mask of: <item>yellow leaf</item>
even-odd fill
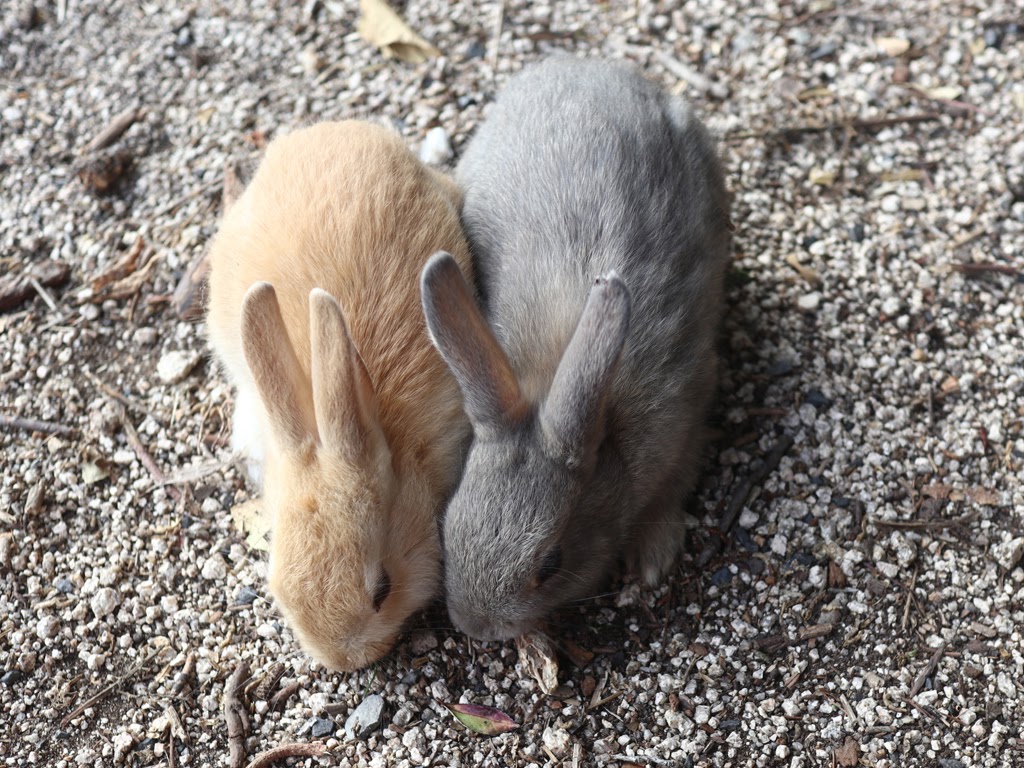
[[[828,97],[832,95],[830,89],[826,86],[817,86],[804,89],[797,94],[797,99],[802,102],[814,99]]]
[[[237,505],[231,509],[231,516],[237,529],[246,535],[246,543],[253,549],[263,551],[269,551],[268,535],[270,531],[270,522],[263,509],[261,501],[256,498]]]
[[[905,53],[910,49],[911,45],[910,41],[902,38],[890,37],[878,37],[873,40],[876,46],[889,56],[896,57]]]
[[[412,63],[421,63],[432,57],[440,56],[440,51],[414,32],[394,10],[383,0],[360,0],[361,16],[357,30],[363,38],[380,49],[386,58],[395,58]]]
[[[880,174],[880,180],[887,182],[922,181],[925,177],[925,173],[922,169],[906,168],[884,172]]]
[[[962,93],[962,89],[958,86],[940,86],[931,88],[924,89],[924,93],[930,98],[937,100],[947,101],[956,99]]]
[[[835,171],[828,171],[818,167],[813,167],[809,173],[809,180],[812,184],[827,187],[831,187],[835,180]]]
[[[97,464],[93,462],[87,462],[82,465],[82,476],[83,482],[87,485],[91,485],[109,477],[109,473]]]

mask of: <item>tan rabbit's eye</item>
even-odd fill
[[[379,612],[383,603],[389,595],[392,587],[390,577],[386,570],[382,569],[381,575],[378,581],[373,598],[373,606],[375,611]]]

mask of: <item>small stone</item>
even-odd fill
[[[49,615],[40,619],[36,626],[36,634],[41,639],[51,639],[58,634],[60,627],[60,621],[55,616]]]
[[[732,571],[728,566],[724,566],[716,571],[712,576],[711,580],[713,585],[719,587],[723,587],[727,585],[732,581],[733,577]]]
[[[813,311],[817,309],[822,298],[820,292],[813,292],[800,296],[797,301],[797,304],[800,309],[804,311]]]
[[[318,74],[323,67],[323,60],[314,47],[308,46],[299,53],[299,61],[306,74],[310,76],[314,76]]]
[[[565,754],[569,751],[570,745],[570,739],[569,735],[565,729],[560,727],[550,726],[545,728],[542,738],[545,747],[552,752],[556,756]]]
[[[223,558],[219,553],[215,553],[206,559],[202,567],[201,574],[204,579],[215,581],[221,581],[226,577],[227,571],[227,567]]]
[[[329,735],[333,735],[337,727],[337,725],[334,720],[327,718],[316,718],[313,723],[311,729],[311,734],[313,738],[322,738]]]
[[[13,669],[4,673],[0,678],[0,684],[9,687],[21,682],[25,678],[25,674],[21,670]]]
[[[158,340],[158,333],[153,327],[140,327],[133,333],[133,339],[136,344],[146,347],[151,346]]]
[[[895,213],[899,211],[901,206],[901,202],[899,196],[894,194],[890,194],[882,198],[880,205],[882,211],[889,213]]]
[[[1024,554],[1024,538],[1018,537],[1007,542],[996,545],[993,549],[993,554],[996,561],[1004,570],[1009,571],[1016,567]]]
[[[130,732],[126,731],[122,731],[115,735],[113,739],[114,753],[113,760],[115,764],[119,764],[123,762],[126,754],[135,744],[134,738]]]
[[[738,522],[739,526],[744,529],[751,529],[756,525],[760,516],[749,508],[744,508],[739,517]]]
[[[68,594],[74,591],[74,585],[68,578],[62,578],[55,583],[55,589],[62,594]]]
[[[0,535],[0,568],[6,568],[10,567],[14,551],[14,537],[12,532],[2,532]]]
[[[157,375],[164,384],[175,384],[180,382],[193,370],[200,360],[200,355],[194,352],[182,350],[165,353],[159,361],[157,367]]]
[[[410,647],[413,653],[417,655],[422,655],[438,647],[438,641],[436,635],[428,630],[419,630],[413,633],[410,643]]]
[[[420,152],[420,160],[424,163],[430,165],[441,165],[449,161],[454,155],[448,135],[443,127],[438,126],[428,131],[421,145]]]
[[[393,718],[392,723],[400,728],[404,728],[409,725],[413,718],[413,714],[410,709],[403,707],[398,709]]]
[[[92,598],[90,602],[90,607],[94,614],[98,618],[103,618],[115,611],[120,604],[121,600],[121,595],[113,588],[109,587],[105,587],[98,590]]]
[[[235,602],[236,605],[250,605],[259,597],[259,593],[256,590],[249,586],[243,586],[239,591],[236,597]]]
[[[350,714],[345,723],[344,728],[349,739],[357,738],[364,739],[374,732],[381,724],[384,712],[384,699],[378,694],[372,694],[362,701],[356,709]]]

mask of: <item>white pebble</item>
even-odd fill
[[[60,621],[55,616],[49,615],[40,619],[36,627],[36,635],[41,639],[50,639],[54,637],[58,634],[60,626]]]
[[[218,552],[205,559],[201,572],[202,577],[208,580],[219,581],[224,579],[227,572],[227,568],[224,559]]]
[[[98,590],[90,601],[90,607],[94,614],[98,618],[102,618],[114,612],[120,604],[121,600],[121,595],[114,589],[109,587],[105,587]]]
[[[453,157],[453,152],[448,135],[443,127],[438,126],[428,131],[422,142],[419,155],[422,162],[429,165],[442,165]]]
[[[545,728],[542,737],[545,747],[557,756],[567,753],[570,747],[570,739],[569,735],[565,729],[557,726],[550,726]]]
[[[165,353],[159,361],[157,367],[157,375],[164,384],[174,384],[183,380],[199,362],[200,358],[198,353],[182,350]]]
[[[800,309],[804,311],[812,311],[817,309],[822,298],[820,292],[813,292],[800,296],[797,301],[797,304]]]

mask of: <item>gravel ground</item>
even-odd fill
[[[406,2],[402,13],[444,55],[417,66],[386,60],[355,32],[355,2],[197,3],[65,0],[1,6],[0,40],[0,275],[38,278],[0,312],[0,415],[49,421],[44,430],[0,430],[0,765],[227,765],[228,741],[222,702],[227,678],[242,660],[250,664],[248,755],[290,742],[323,741],[329,752],[299,765],[1003,766],[1024,764],[1024,426],[1024,34],[1014,2],[793,2]],[[167,296],[215,231],[225,161],[255,157],[267,137],[312,120],[358,116],[388,121],[415,147],[440,125],[458,151],[507,75],[556,49],[628,59],[693,100],[719,138],[735,200],[736,254],[722,345],[726,367],[705,483],[693,505],[694,544],[668,583],[653,591],[616,581],[612,592],[554,616],[550,630],[561,650],[560,688],[547,696],[509,644],[471,643],[452,629],[441,606],[413,620],[408,634],[385,662],[356,674],[328,674],[306,660],[263,591],[263,558],[236,529],[229,511],[249,494],[225,447],[231,393],[209,362],[200,323],[179,321]],[[457,725],[437,701],[491,704],[523,726],[488,740]],[[85,145],[116,115],[131,107],[144,112],[109,148],[88,152]],[[354,707],[383,700],[383,726],[344,726]],[[70,267],[69,278],[44,274],[48,259]],[[712,83],[680,82],[680,62]]]

